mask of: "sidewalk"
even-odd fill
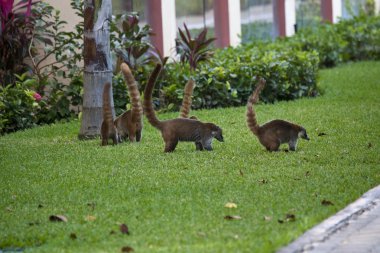
[[[303,235],[287,246],[279,250],[278,253],[302,253],[300,252],[309,253],[380,253],[380,185],[366,193],[360,198],[339,212],[303,234]]]

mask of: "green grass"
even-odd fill
[[[258,105],[256,109],[259,122],[263,123],[271,119],[279,118],[302,124],[308,131],[311,141],[300,140],[297,152],[267,153],[245,125],[245,107],[192,112],[204,121],[215,122],[224,129],[225,143],[214,141],[214,152],[196,152],[193,143],[180,143],[174,153],[163,154],[163,142],[159,133],[146,122],[142,142],[138,144],[125,143],[118,146],[99,147],[100,140],[78,141],[79,122],[40,127],[0,137],[0,249],[24,249],[29,252],[120,252],[123,246],[130,246],[137,252],[272,252],[296,238],[305,231],[344,207],[368,190],[380,183],[379,155],[380,151],[380,62],[362,62],[321,71],[320,86],[326,93],[321,97],[266,105]],[[68,223],[53,223],[47,218],[53,214],[64,214],[68,219]],[[297,217],[294,222],[278,223],[289,212]],[[118,230],[121,223],[128,224],[131,235],[124,235]],[[240,215],[242,220],[224,220],[225,215]],[[228,202],[235,202],[238,207],[231,210],[223,206]],[[176,113],[159,115],[160,119],[176,117]],[[323,198],[335,204],[327,206],[320,205]],[[97,217],[95,221],[85,221],[88,215]],[[76,233],[77,239],[70,239],[70,233]],[[263,216],[270,216],[273,220],[265,221]],[[322,132],[327,135],[318,136]]]

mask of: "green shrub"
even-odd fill
[[[33,95],[36,93],[30,89],[31,79],[26,79],[26,75],[18,76],[18,78],[14,84],[10,84],[4,87],[0,85],[0,134],[17,131],[22,129],[29,128],[37,124],[37,117],[36,115],[38,111],[39,103],[37,100],[39,100],[39,95]]]
[[[351,19],[342,21],[336,25],[336,31],[342,38],[347,44],[344,46],[343,51],[344,60],[346,61],[350,60],[354,61],[363,60],[380,60],[380,16],[374,16],[360,15],[354,17]]]
[[[291,49],[287,50],[283,48],[279,49],[266,49],[264,43],[260,46],[242,46],[235,48],[228,48],[221,50],[217,50],[213,58],[211,58],[209,64],[202,64],[193,76],[196,82],[196,86],[193,95],[193,109],[235,106],[245,105],[248,97],[251,93],[256,82],[256,76],[267,78],[267,86],[261,94],[262,100],[268,102],[273,102],[279,100],[290,100],[305,96],[315,96],[317,93],[316,83],[318,67],[318,55],[315,51],[309,52]],[[160,81],[161,91],[160,107],[164,108],[170,106],[176,110],[181,103],[183,95],[183,88],[185,84],[190,77],[190,69],[188,65],[181,65],[173,63],[167,64],[165,72]]]

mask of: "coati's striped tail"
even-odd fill
[[[257,124],[256,115],[253,106],[253,104],[257,103],[259,99],[259,95],[261,91],[264,87],[266,82],[265,79],[261,78],[256,88],[252,94],[249,98],[247,103],[247,107],[246,118],[248,127],[252,132],[253,134],[258,135],[258,132],[260,127],[258,123]]]
[[[195,85],[194,81],[191,79],[189,79],[189,80],[185,86],[183,100],[180,112],[180,117],[183,118],[189,118],[189,113],[191,109],[192,99],[193,90]]]
[[[108,126],[112,126],[113,124],[113,118],[111,106],[110,101],[110,95],[111,85],[108,81],[104,86],[103,93],[103,120]]]
[[[152,103],[152,95],[154,86],[157,78],[160,72],[162,67],[161,64],[157,64],[154,70],[150,76],[144,91],[144,101],[143,105],[144,109],[144,112],[150,124],[156,128],[160,130],[161,130],[161,122],[156,116]]]
[[[132,73],[130,69],[126,63],[122,63],[120,67],[126,81],[130,98],[131,106],[132,122],[141,122],[142,120],[143,109],[141,104],[140,95],[137,84]]]

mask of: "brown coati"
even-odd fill
[[[184,93],[182,105],[180,111],[180,118],[189,118],[189,113],[191,109],[192,102],[192,98],[193,90],[195,85],[194,80],[190,79],[189,80],[185,86],[184,91]],[[196,120],[199,119],[195,116],[191,116],[190,119],[194,119]]]
[[[256,118],[255,112],[253,106],[254,103],[257,103],[261,91],[264,87],[266,82],[264,79],[260,79],[259,83],[254,91],[248,100],[247,105],[247,111],[246,115],[247,119],[247,124],[249,128],[258,138],[261,144],[269,151],[278,151],[280,145],[284,143],[288,143],[290,150],[295,151],[296,149],[297,141],[299,137],[304,139],[309,140],[308,136],[305,129],[301,126],[282,120],[274,120],[267,123],[261,126],[257,123]]]
[[[144,110],[144,112],[150,124],[161,131],[162,137],[165,143],[165,152],[170,152],[174,151],[179,141],[195,142],[197,150],[212,150],[212,140],[214,137],[219,141],[223,142],[223,137],[221,128],[212,123],[203,123],[197,120],[182,118],[178,118],[169,120],[161,121],[157,118],[152,105],[152,94],[156,78],[159,74],[161,69],[161,65],[157,64],[145,88]]]
[[[126,63],[122,63],[120,67],[123,74],[124,74],[124,78],[127,84],[131,105],[132,103],[131,109],[125,112],[115,119],[114,123],[117,128],[119,136],[119,141],[126,140],[127,137],[132,142],[136,141],[139,142],[142,136],[142,130],[143,126],[142,119],[143,110],[140,99],[140,94],[135,80],[131,71]]]
[[[103,120],[101,126],[101,141],[102,139],[101,145],[103,146],[108,144],[108,139],[111,138],[113,142],[113,146],[114,145],[118,144],[118,133],[116,128],[114,124],[111,106],[110,101],[110,96],[111,84],[107,82],[104,86],[103,93]]]

